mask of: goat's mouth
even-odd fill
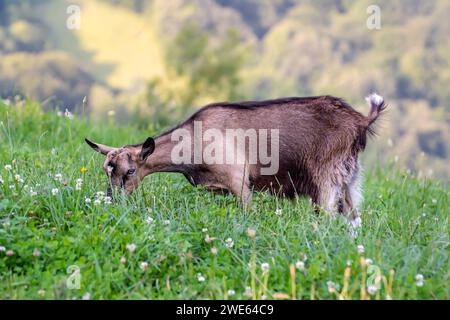
[[[123,188],[116,186],[111,186],[107,188],[107,190],[106,195],[112,199],[114,199],[114,194],[119,195],[117,194],[128,195],[132,193],[130,192],[129,192],[124,188]]]

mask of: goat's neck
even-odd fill
[[[144,176],[156,172],[184,172],[183,165],[174,164],[171,158],[171,153],[174,146],[175,142],[171,141],[171,136],[166,134],[155,138],[155,149],[153,153],[149,155],[144,165]]]

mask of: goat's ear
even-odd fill
[[[103,155],[107,155],[110,151],[114,150],[115,148],[110,147],[105,145],[95,143],[87,139],[85,139],[85,142],[92,148],[96,151],[103,154]]]
[[[149,137],[149,139],[148,137],[144,143],[143,142],[142,149],[140,155],[142,160],[145,160],[148,156],[154,152],[155,148],[155,142],[153,138]]]

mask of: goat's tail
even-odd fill
[[[369,115],[367,117],[367,127],[370,127],[377,119],[382,112],[382,111],[386,109],[386,105],[383,97],[375,93],[373,93],[367,97],[366,96],[366,100],[368,104],[371,108]]]

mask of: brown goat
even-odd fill
[[[149,138],[142,144],[113,148],[86,140],[91,147],[107,156],[104,165],[111,187],[120,187],[127,193],[133,191],[144,177],[155,172],[178,172],[183,174],[192,185],[203,185],[214,190],[223,189],[231,192],[246,204],[250,201],[252,190],[269,191],[278,195],[292,198],[301,195],[309,196],[314,203],[330,211],[335,210],[358,218],[357,210],[360,200],[360,167],[357,156],[365,148],[368,134],[373,133],[371,126],[385,107],[383,97],[373,94],[366,99],[371,109],[367,118],[339,98],[328,96],[287,98],[257,102],[219,103],[205,106],[179,125],[153,138]],[[233,142],[240,139],[237,145]],[[209,157],[203,157],[207,152]]]

